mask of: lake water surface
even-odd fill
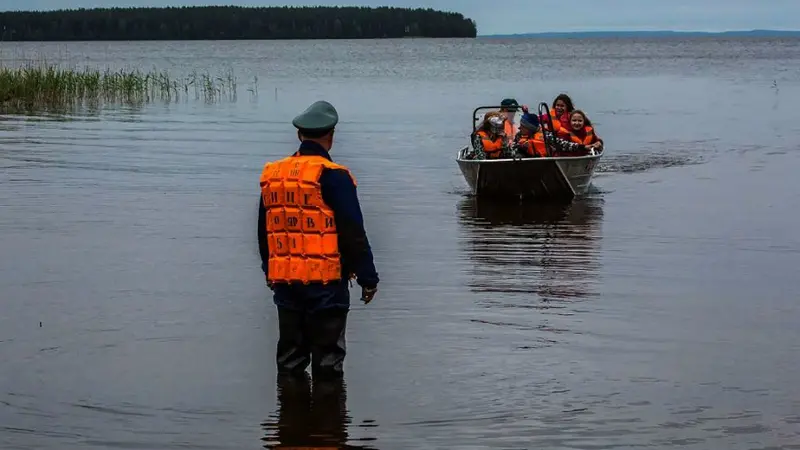
[[[4,449],[253,449],[278,445],[395,449],[420,448],[577,448],[800,449],[800,180],[800,113],[800,40],[693,39],[681,40],[414,40],[387,41],[67,43],[1,43],[0,62],[8,66],[32,59],[88,66],[220,72],[231,67],[239,78],[238,101],[209,104],[193,100],[67,116],[0,116],[0,447]],[[256,242],[258,179],[263,162],[290,154],[298,144],[290,119],[317,98],[333,102],[342,117],[332,157],[353,169],[382,284],[369,307],[355,301],[349,321],[345,385],[308,386],[277,383],[274,367],[277,316],[259,266]],[[551,100],[565,90],[592,119],[607,148],[590,194],[568,206],[508,205],[471,198],[453,158],[467,140],[472,109],[512,96],[529,105]],[[257,76],[257,95],[248,92]]]

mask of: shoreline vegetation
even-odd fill
[[[83,69],[66,68],[44,63],[28,62],[25,66],[11,67],[0,66],[0,110],[4,113],[34,113],[43,112],[66,113],[84,108],[97,109],[109,104],[139,107],[149,103],[160,101],[166,103],[185,101],[192,97],[210,103],[228,100],[233,102],[237,101],[237,80],[232,70],[213,76],[208,73],[193,72],[182,78],[173,77],[166,71],[152,70],[148,72],[137,70],[103,70],[87,67]],[[248,91],[257,97],[257,77]]]
[[[0,41],[61,41],[217,40],[330,39],[369,39],[418,37],[429,38],[475,38],[477,34],[476,22],[459,13],[438,11],[429,8],[365,7],[267,7],[202,6],[196,7],[99,8],[89,9],[67,9],[44,11],[12,11],[0,12]]]

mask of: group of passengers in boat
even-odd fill
[[[575,108],[570,96],[562,93],[556,97],[549,112],[538,116],[529,112],[526,105],[520,106],[515,99],[508,98],[502,101],[500,110],[486,113],[472,137],[472,153],[466,155],[467,159],[489,159],[539,157],[561,157],[593,155],[603,151],[603,141],[598,136],[590,120],[584,112]],[[523,111],[518,127],[514,121],[518,108]]]

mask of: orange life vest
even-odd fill
[[[528,156],[544,157],[548,156],[544,139],[542,132],[538,131],[533,136],[523,137],[519,137],[519,144]]]
[[[561,117],[565,117],[569,113],[565,113],[559,118],[554,108],[551,108],[549,112],[550,119],[552,120],[554,130],[550,130],[549,122],[547,119],[546,115],[542,115],[540,118],[543,128],[548,131],[554,131],[556,136],[561,136],[566,137],[569,135],[569,131],[564,122]]]
[[[314,282],[325,283],[342,280],[342,268],[338,243],[338,237],[333,210],[323,202],[319,180],[325,168],[346,170],[355,183],[355,179],[346,167],[332,162],[321,156],[293,156],[265,164],[260,179],[260,185],[266,213],[266,229],[269,249],[268,266],[268,281],[280,283],[299,282],[306,284]]]
[[[542,128],[548,131],[554,131],[550,129],[550,122],[547,118],[548,114],[553,122],[553,127],[557,133],[563,133],[567,131],[564,127],[564,123],[553,108],[550,108],[550,110],[547,114],[543,114],[539,117],[539,121],[542,122]],[[568,113],[564,113],[562,116],[566,115]]]
[[[591,126],[584,127],[585,137],[581,138],[571,131],[570,134],[570,140],[573,142],[585,145],[591,145],[596,141],[596,137]]]
[[[489,133],[483,130],[479,130],[477,134],[481,140],[484,152],[488,158],[499,158],[504,145],[503,136],[498,136],[493,140],[489,137]]]
[[[510,120],[506,120],[504,124],[504,129],[506,136],[510,136],[511,137],[515,136],[518,130],[517,129],[515,125]]]

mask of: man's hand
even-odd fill
[[[377,287],[375,288],[369,289],[371,288],[362,287],[362,293],[361,300],[365,303],[363,304],[368,304],[371,302],[377,291]]]

